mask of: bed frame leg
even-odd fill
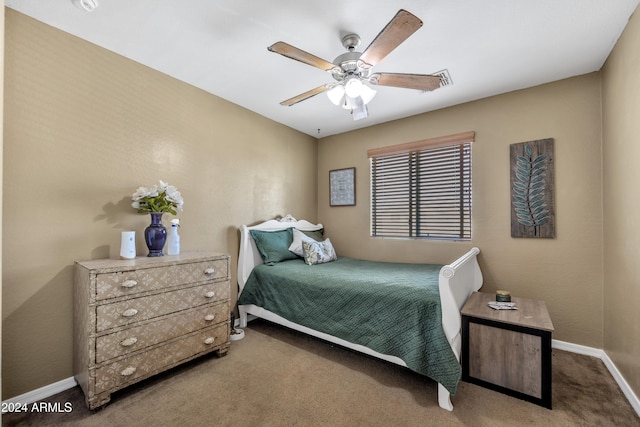
[[[243,306],[239,306],[238,308],[239,314],[239,327],[242,328],[246,328],[248,323],[247,318],[247,313]]]
[[[450,399],[450,394],[449,392],[442,384],[438,383],[438,398],[439,406],[444,409],[448,411],[452,411],[453,410],[453,406]]]

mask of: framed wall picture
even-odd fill
[[[355,167],[339,169],[329,171],[330,191],[330,206],[355,206]]]

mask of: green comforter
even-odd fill
[[[388,263],[374,262],[341,257],[337,261],[310,266],[300,259],[286,261],[270,266],[262,264],[254,268],[238,300],[239,304],[254,304],[281,316],[290,321],[371,349],[380,353],[399,357],[414,371],[427,376],[442,384],[451,394],[455,394],[461,374],[461,367],[445,337],[441,324],[441,311],[438,282],[438,275],[442,265]]]

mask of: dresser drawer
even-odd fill
[[[207,305],[199,308],[178,313],[172,316],[163,318],[143,325],[133,327],[110,334],[101,336],[96,338],[96,363],[101,363],[115,357],[131,353],[162,342],[188,334],[197,330],[229,320],[229,301],[212,305]]]
[[[229,280],[176,290],[159,294],[130,299],[125,301],[101,305],[96,307],[96,331],[99,332],[121,326],[132,325],[138,322],[180,311],[220,301],[225,301],[229,299]]]
[[[149,268],[140,268],[115,272],[97,274],[95,291],[97,300],[137,294],[143,292],[186,284],[218,279],[224,279],[228,277],[228,264],[227,259],[214,260],[179,264]]]
[[[120,388],[124,384],[153,375],[164,370],[169,367],[198,354],[210,351],[228,343],[228,325],[225,323],[202,331],[179,340],[174,341],[150,351],[138,354],[132,356],[95,369],[94,388],[94,393],[100,393]]]

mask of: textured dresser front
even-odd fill
[[[179,255],[129,260],[107,259],[76,262],[74,274],[74,374],[85,395],[88,408],[94,409],[109,402],[112,393],[122,388],[204,354],[215,351],[220,356],[225,355],[229,348],[230,288],[228,255],[208,252],[193,252]]]

